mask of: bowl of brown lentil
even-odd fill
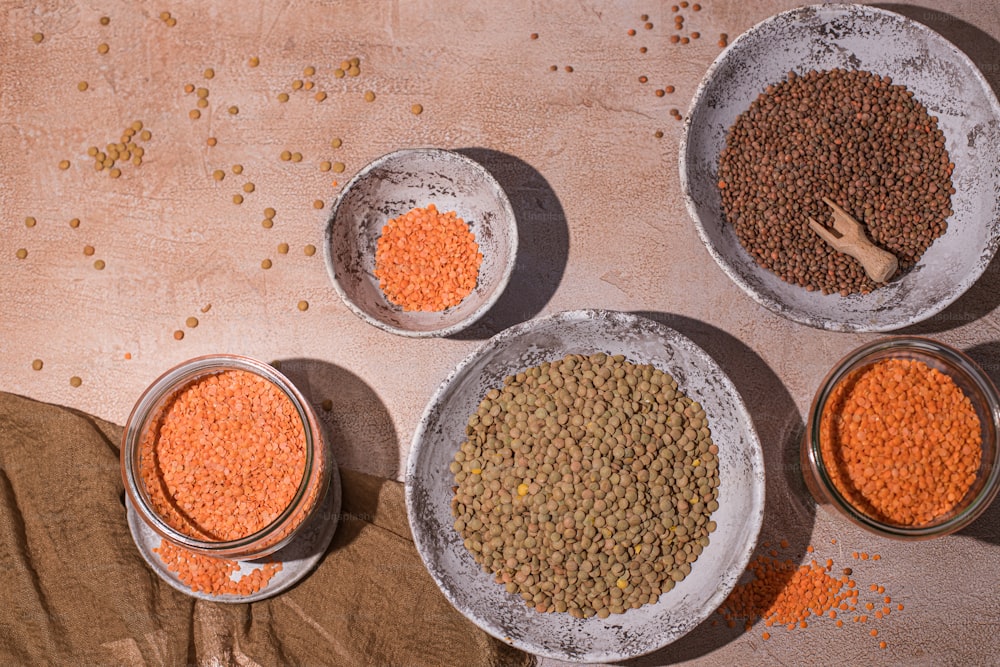
[[[265,558],[289,544],[324,500],[331,485],[332,458],[321,425],[308,402],[287,378],[268,364],[239,355],[211,355],[191,359],[165,372],[140,396],[125,426],[120,461],[129,507],[146,527],[162,539],[160,558],[187,553],[218,559],[247,560]]]
[[[585,310],[559,313],[518,325],[495,335],[456,367],[433,395],[415,431],[405,473],[408,515],[417,549],[442,592],[459,611],[489,633],[533,654],[579,662],[611,662],[645,654],[675,641],[711,614],[736,584],[754,550],[763,515],[764,473],[761,448],[749,414],[734,386],[714,361],[686,337],[652,320],[621,312]]]
[[[994,500],[1000,485],[1000,399],[991,380],[965,353],[929,338],[900,336],[880,339],[857,348],[840,360],[821,382],[811,406],[801,450],[802,465],[808,487],[819,504],[878,535],[905,540],[928,539],[954,533],[975,520]]]
[[[826,4],[797,8],[764,20],[731,42],[708,69],[692,101],[685,123],[680,153],[680,175],[687,208],[708,251],[726,274],[758,303],[799,323],[835,331],[890,331],[928,319],[955,301],[982,275],[1000,242],[1000,154],[991,148],[1000,142],[1000,106],[988,82],[965,54],[928,27],[885,9],[860,5]],[[883,284],[867,276],[857,260],[834,250],[807,223],[810,217],[829,226],[832,215],[823,198],[831,199],[864,225],[870,241],[898,257],[899,270]]]
[[[327,269],[336,290],[350,310],[375,327],[403,336],[428,337],[454,335],[480,318],[495,304],[508,284],[516,259],[518,239],[516,219],[506,193],[482,165],[459,153],[433,147],[397,150],[372,161],[348,182],[332,207],[324,244]]]

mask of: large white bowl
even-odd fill
[[[889,331],[919,322],[949,306],[980,277],[995,253],[1000,235],[1000,105],[990,86],[969,58],[936,32],[899,14],[863,5],[830,4],[803,7],[772,16],[741,35],[720,54],[705,75],[687,113],[680,151],[680,176],[687,207],[708,250],[726,274],[760,304],[795,321],[820,328],[842,331]],[[952,210],[946,234],[936,239],[910,273],[867,295],[822,295],[785,282],[757,264],[741,246],[731,225],[724,220],[717,183],[718,162],[729,128],[767,86],[782,81],[791,69],[799,73],[836,68],[867,70],[892,77],[893,83],[905,85],[938,121],[946,139],[946,147],[954,164]]]
[[[750,417],[733,384],[709,356],[686,337],[654,321],[626,313],[588,310],[562,313],[521,324],[496,335],[456,367],[432,397],[416,429],[405,473],[408,516],[416,546],[430,573],[450,602],[463,614],[487,632],[533,654],[566,660],[590,662],[617,661],[651,652],[679,638],[711,614],[723,602],[742,574],[754,550],[763,515],[765,478],[761,448]],[[489,388],[502,386],[504,376],[572,353],[624,354],[633,363],[649,363],[673,376],[682,392],[703,405],[719,454],[719,508],[711,516],[718,526],[708,546],[694,563],[690,575],[651,605],[606,618],[577,619],[566,613],[538,613],[500,585],[474,561],[455,528],[450,506],[455,480],[448,467],[464,438],[467,421]]]
[[[348,307],[362,319],[379,328],[402,336],[427,337],[452,335],[474,323],[494,305],[508,284],[515,265],[518,243],[517,222],[507,195],[488,171],[477,162],[456,152],[434,148],[414,148],[400,150],[381,156],[365,167],[348,182],[333,205],[325,236],[325,262],[334,287]],[[453,211],[468,224],[476,239],[483,257],[476,286],[458,305],[439,312],[406,311],[387,300],[374,275],[376,247],[383,227],[390,219],[433,203],[440,212]]]

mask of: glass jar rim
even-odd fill
[[[992,501],[1000,488],[1000,444],[997,440],[1000,429],[1000,397],[993,382],[979,366],[965,353],[944,343],[923,336],[888,336],[865,344],[848,353],[834,365],[821,382],[809,411],[807,430],[809,460],[820,483],[837,508],[855,522],[873,532],[889,537],[912,539],[930,538],[952,533],[971,523]],[[916,360],[929,357],[963,376],[986,398],[982,410],[992,422],[989,426],[983,425],[984,431],[993,437],[992,460],[982,462],[990,470],[979,491],[960,509],[943,521],[915,526],[907,526],[880,521],[859,510],[845,498],[830,477],[821,451],[820,430],[821,417],[834,388],[846,377],[882,359],[895,358],[902,352],[910,352]]]
[[[231,354],[210,354],[189,359],[168,369],[149,385],[136,402],[124,428],[121,452],[121,465],[128,499],[141,517],[157,534],[179,546],[204,553],[220,553],[243,552],[281,530],[293,516],[306,498],[313,472],[318,444],[315,437],[323,437],[314,416],[308,409],[306,399],[290,380],[273,366],[247,356]],[[294,407],[301,421],[305,438],[305,466],[295,494],[283,511],[273,520],[258,531],[234,540],[205,540],[189,536],[171,526],[150,506],[141,476],[137,471],[139,442],[143,428],[160,407],[181,389],[195,380],[228,370],[240,370],[252,373],[270,382],[286,395]],[[294,530],[276,543],[279,547],[295,534]],[[275,545],[268,545],[267,551],[272,552]]]

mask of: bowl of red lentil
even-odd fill
[[[965,353],[930,338],[900,336],[881,339],[859,347],[840,360],[823,380],[811,405],[800,455],[806,482],[817,502],[878,535],[905,540],[927,539],[954,533],[975,520],[992,502],[1000,488],[1000,400],[991,379]]]
[[[926,320],[956,301],[983,273],[1000,244],[1000,154],[992,148],[1000,143],[1000,105],[988,81],[965,54],[927,26],[883,8],[846,4],[824,4],[796,8],[768,18],[733,40],[706,72],[690,104],[682,137],[679,165],[686,206],[709,253],[726,274],[758,303],[796,322],[835,331],[891,331]],[[900,268],[886,282],[875,282],[856,259],[833,249],[809,224],[810,217],[828,226],[832,219],[828,198],[863,224],[870,242],[896,256]]]
[[[712,358],[683,335],[655,321],[629,313],[598,310],[566,311],[513,326],[493,337],[451,371],[430,400],[415,432],[405,471],[407,510],[416,548],[443,594],[460,612],[490,634],[535,655],[576,662],[615,662],[650,653],[680,638],[717,609],[741,577],[756,545],[764,510],[764,468],[761,448],[752,420],[736,388]]]
[[[482,165],[457,152],[433,148],[402,149],[380,157],[362,169],[348,182],[334,203],[327,227],[324,248],[327,269],[336,290],[350,310],[367,322],[390,333],[413,337],[437,337],[455,334],[479,319],[495,304],[507,286],[515,264],[518,244],[517,223],[506,193]]]
[[[165,372],[142,393],[125,425],[121,453],[122,473],[130,509],[162,540],[160,559],[179,554],[234,560],[260,560],[289,545],[327,495],[333,462],[321,425],[307,400],[278,370],[262,362],[239,355],[212,355],[193,358]]]

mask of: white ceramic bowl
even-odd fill
[[[494,178],[478,163],[456,152],[433,148],[402,149],[380,157],[364,168],[347,183],[334,204],[326,231],[325,244],[326,265],[334,286],[347,306],[361,318],[379,328],[400,335],[416,337],[448,336],[466,328],[487,312],[503,293],[513,271],[518,241],[516,220],[508,198]],[[460,304],[440,312],[407,312],[387,300],[374,275],[376,247],[382,228],[390,219],[432,203],[442,212],[453,211],[470,226],[483,256],[476,287]]]
[[[726,274],[760,304],[795,321],[812,326],[837,331],[889,331],[919,322],[949,306],[979,278],[996,251],[1000,233],[1000,105],[985,78],[965,55],[936,32],[899,14],[869,6],[831,4],[802,7],[773,16],[742,34],[721,53],[704,76],[688,111],[680,151],[680,176],[687,207],[708,250]],[[733,228],[724,219],[717,183],[718,162],[729,128],[767,86],[784,80],[788,71],[828,70],[836,67],[865,70],[892,77],[893,83],[905,85],[937,120],[955,169],[952,178],[955,191],[947,232],[935,240],[912,271],[867,295],[823,295],[787,283],[757,264],[740,245]]]
[[[742,574],[754,549],[763,516],[765,478],[761,448],[749,414],[731,381],[708,355],[683,335],[654,321],[626,313],[588,310],[562,313],[522,324],[499,333],[457,366],[432,397],[416,429],[405,473],[408,516],[416,545],[430,573],[451,603],[463,614],[487,632],[533,654],[580,662],[604,662],[621,660],[651,652],[676,640],[710,615],[723,602]],[[693,564],[691,574],[655,603],[602,619],[577,619],[566,613],[538,613],[483,572],[454,529],[451,508],[454,478],[448,467],[464,438],[467,421],[489,388],[502,386],[504,376],[571,354],[596,352],[625,355],[633,363],[650,363],[673,376],[682,392],[703,405],[719,454],[719,508],[711,516],[718,525],[708,546]]]

